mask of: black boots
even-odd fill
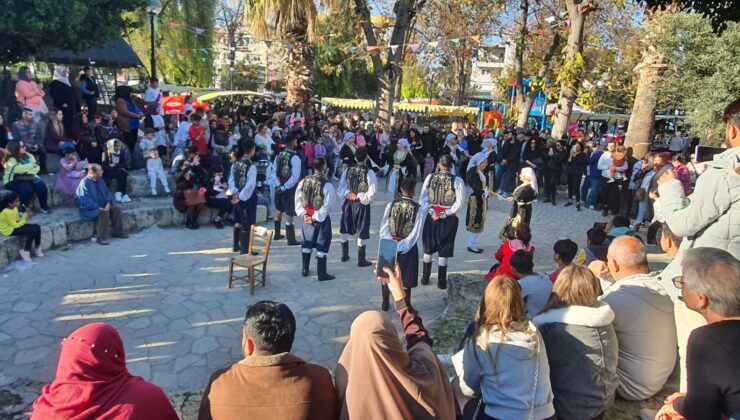
[[[285,238],[285,236],[281,234],[281,221],[275,219],[274,224],[274,229],[275,233],[273,237],[274,240],[280,240],[284,238]],[[286,227],[286,235],[287,233],[287,225]]]
[[[381,309],[386,312],[389,310],[390,303],[389,301],[390,295],[390,291],[387,285],[383,284],[382,283],[381,288],[382,298]]]
[[[249,235],[244,229],[240,229],[239,232],[240,249],[239,251],[241,255],[247,254],[248,253],[249,243]]]
[[[311,253],[308,253],[302,252],[302,276],[306,278],[309,274],[309,268],[311,256]]]
[[[348,242],[341,242],[341,248],[342,252],[341,261],[344,262],[348,261],[350,259],[349,254],[349,249]]]
[[[447,288],[447,267],[445,266],[438,266],[438,279],[437,286],[438,288],[443,290]]]
[[[317,257],[317,271],[318,281],[322,281],[331,280],[335,279],[335,276],[327,274],[327,257],[326,256],[322,257]]]
[[[421,284],[424,285],[428,285],[431,273],[431,267],[432,263],[430,262],[423,262],[423,274],[421,280]]]
[[[290,246],[300,245],[300,244],[296,239],[296,237],[294,225],[287,225],[287,223],[285,227],[287,240],[287,245]]]
[[[233,232],[233,240],[232,251],[237,253],[240,249],[239,244],[239,233],[241,229],[237,227],[234,227]]]
[[[366,246],[361,246],[359,247],[358,248],[358,267],[365,267],[370,266],[373,264],[371,262],[366,260]]]

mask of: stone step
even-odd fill
[[[74,242],[88,240],[93,237],[95,224],[93,221],[80,220],[77,208],[70,206],[56,207],[50,214],[35,214],[29,222],[41,225],[41,246],[44,251],[65,246],[69,243]],[[155,225],[161,227],[180,226],[184,224],[184,216],[173,207],[171,197],[164,197],[158,198],[148,197],[146,198],[135,198],[131,203],[119,204],[122,210],[124,231],[129,234]],[[23,245],[23,237],[4,237],[0,238],[0,268],[5,267],[19,258],[19,253]],[[199,224],[206,228],[210,228],[210,224],[217,212],[205,205],[199,216]],[[266,208],[258,205],[257,216],[257,223],[266,222]],[[226,227],[224,235],[230,235]]]

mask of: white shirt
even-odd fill
[[[674,136],[676,137],[672,137],[669,141],[669,150],[673,152],[679,152],[685,150],[688,142],[688,138],[686,137]]]
[[[159,102],[161,98],[161,92],[159,88],[156,88],[148,87],[145,92],[144,97],[144,101],[147,102]]]
[[[331,183],[326,182],[323,189],[324,197],[324,202],[322,207],[314,212],[311,218],[316,221],[321,222],[325,220],[334,204],[335,196],[334,188]],[[299,181],[294,199],[296,215],[299,217],[303,217],[306,213],[301,192],[304,180]]]
[[[375,173],[371,170],[368,169],[367,176],[368,186],[368,190],[357,194],[357,197],[363,205],[369,205],[376,193],[377,183],[377,179]],[[338,196],[344,200],[350,192],[349,186],[346,177],[347,177],[348,169],[342,172],[338,188]]]
[[[148,173],[164,173],[163,165],[161,159],[162,158],[157,157],[156,159],[150,158],[147,159],[146,167]]]
[[[461,178],[455,177],[454,185],[456,196],[455,202],[450,207],[445,210],[443,217],[455,215],[462,205],[464,198],[464,190],[465,188],[464,183]],[[430,207],[428,192],[428,186],[430,179],[433,174],[429,174],[425,180],[422,189],[420,197],[420,201],[421,206],[427,208],[430,215],[434,210]]]
[[[246,184],[243,189],[239,190],[236,186],[234,175],[234,170],[230,171],[228,182],[229,188],[233,195],[238,195],[239,201],[247,201],[252,195],[254,191],[256,184],[257,173],[256,172],[256,168],[254,164],[249,167],[247,175]]]
[[[611,178],[610,168],[613,164],[613,159],[611,153],[607,151],[601,155],[597,164],[597,168],[602,171],[601,176],[605,178]],[[625,158],[625,162],[622,166],[618,167],[615,173],[614,179],[622,179],[623,177],[624,171],[626,171],[628,167],[628,163]]]
[[[417,242],[422,231],[425,218],[426,208],[420,205],[413,230],[406,238],[396,241],[397,245],[397,251],[402,254],[407,253]],[[390,212],[393,202],[387,204],[381,223],[380,232],[380,238],[393,240],[393,237],[390,231],[389,220]]]
[[[174,137],[174,146],[184,148],[189,138],[189,129],[192,125],[189,121],[184,121],[180,123],[180,124],[176,133]]]

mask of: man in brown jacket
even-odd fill
[[[230,367],[216,371],[212,376],[203,396],[199,414],[199,420],[218,419],[275,419],[286,420],[311,419],[332,420],[338,418],[338,402],[330,372],[321,366],[310,364],[290,353],[294,339],[296,324],[293,313],[286,305],[273,301],[260,301],[249,307],[246,314],[243,331],[242,348],[245,358]]]

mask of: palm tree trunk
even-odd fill
[[[585,19],[586,16],[582,10],[580,0],[577,5],[574,0],[567,0],[566,5],[570,22],[570,26],[566,48],[566,63],[570,63],[571,68],[575,70],[572,75],[574,79],[564,80],[561,85],[561,91],[556,110],[556,119],[553,125],[552,136],[556,139],[562,139],[566,133],[575,100],[577,99],[577,87],[581,77],[578,67],[576,63],[583,49],[583,39]]]
[[[625,141],[625,145],[633,148],[633,154],[636,158],[640,158],[649,151],[652,139],[655,119],[655,109],[658,85],[664,73],[668,66],[664,57],[653,48],[649,47],[644,53],[642,62],[634,69],[640,75]]]
[[[311,45],[307,40],[307,35],[304,28],[297,28],[285,35],[285,55],[287,66],[286,70],[287,74],[286,87],[286,102],[289,106],[304,105],[309,105],[313,94],[313,85],[311,77],[311,70],[313,63],[313,49]]]

